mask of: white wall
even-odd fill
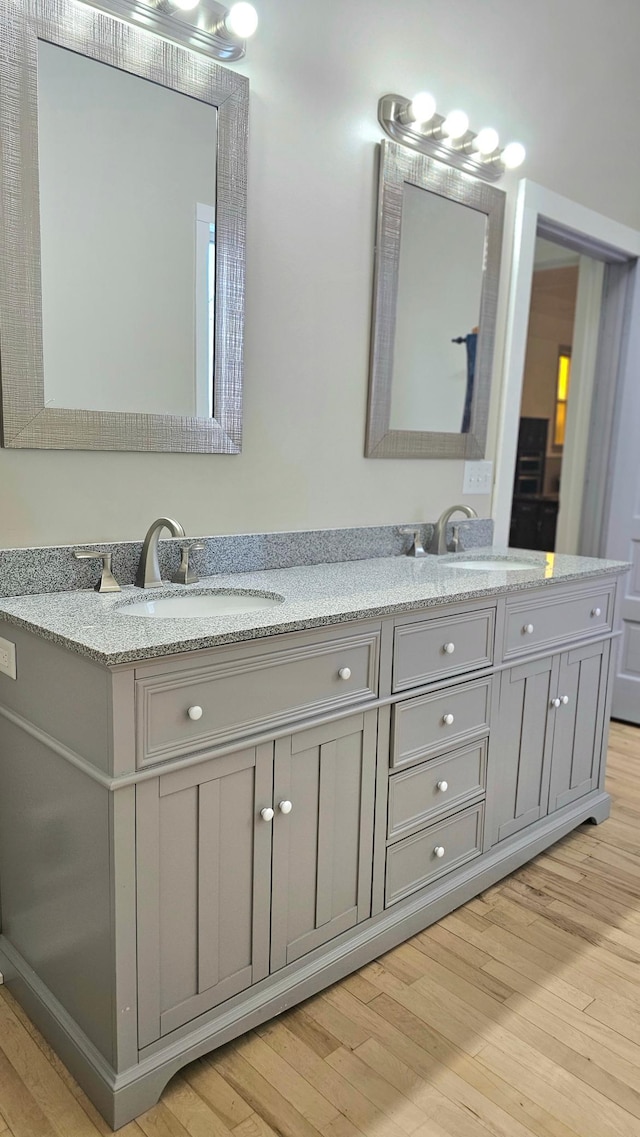
[[[363,447],[367,381],[375,195],[374,143],[382,136],[375,113],[382,93],[431,89],[443,107],[464,106],[474,127],[493,122],[505,138],[520,138],[528,146],[527,177],[631,226],[640,227],[640,148],[634,144],[640,97],[637,74],[640,5],[634,0],[482,0],[401,0],[391,7],[380,0],[296,0],[259,0],[261,25],[239,70],[250,76],[252,87],[250,149],[244,453],[240,457],[0,451],[0,545],[141,538],[150,520],[163,512],[177,516],[191,534],[380,523],[432,517],[461,496],[462,463],[364,459]],[[496,371],[500,370],[506,292],[501,290]],[[517,177],[501,182],[509,191],[508,216],[511,220]],[[472,499],[486,513],[488,498]]]

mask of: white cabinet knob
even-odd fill
[[[188,708],[188,716],[191,720],[196,721],[203,717],[203,711],[202,707],[196,705]]]
[[[561,697],[560,701],[563,705],[567,705],[569,702],[569,696],[565,695]]]
[[[434,855],[438,858],[443,858],[445,851],[444,847],[440,846],[436,846],[434,849]]]
[[[601,607],[597,607],[591,610],[591,616],[594,617],[600,617],[602,613],[601,612]]]
[[[343,667],[339,669],[338,675],[340,679],[344,680],[348,680],[351,676],[352,673],[350,667]]]
[[[534,628],[533,624],[528,624],[524,625],[522,630],[524,635],[525,634],[532,634],[534,630]]]
[[[553,698],[551,701],[551,707],[556,708],[560,707],[561,703],[561,702],[560,698]]]
[[[445,793],[448,789],[448,783],[445,779],[437,783],[437,789],[441,792]]]
[[[446,713],[448,714],[443,715],[443,723],[448,726],[452,725],[454,722],[454,715],[450,713]]]
[[[265,807],[259,812],[263,820],[269,822],[273,819],[274,815],[274,810],[270,807]]]
[[[443,644],[443,648],[444,652],[448,654],[452,654],[455,650],[455,644],[451,642]]]
[[[292,809],[292,802],[287,800],[279,801],[279,810],[284,814],[289,814]]]

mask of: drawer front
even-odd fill
[[[391,765],[394,769],[403,767],[450,749],[483,731],[489,731],[491,677],[409,700],[394,706],[391,757]]]
[[[480,803],[449,819],[434,825],[389,847],[386,856],[385,906],[388,907],[451,872],[480,855],[482,848],[484,805]],[[441,857],[435,852],[443,849]]]
[[[570,593],[563,590],[562,594],[533,600],[508,603],[503,658],[509,660],[547,649],[570,640],[607,633],[612,627],[614,586],[607,585],[585,591]]]
[[[393,687],[394,692],[435,681],[440,678],[491,665],[493,656],[495,609],[489,609],[462,614],[430,619],[396,627],[394,637],[394,664]]]
[[[389,782],[388,813],[388,839],[393,840],[423,827],[437,818],[483,795],[486,788],[487,740],[480,743],[391,776]]]
[[[146,765],[226,742],[232,738],[272,729],[302,716],[312,715],[374,698],[378,688],[379,633],[375,631],[244,657],[223,658],[220,662],[161,676],[139,679],[136,684],[136,705],[138,765]]]

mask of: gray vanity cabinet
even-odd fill
[[[272,804],[273,744],[267,744],[215,758],[203,764],[177,770],[139,784],[136,789],[136,811],[139,1046],[146,1045],[266,977],[269,969],[269,907],[272,825],[262,819],[260,810]]]
[[[377,713],[372,710],[230,754],[140,783],[136,790],[138,930],[139,1040],[141,1047],[178,1028],[370,916]]]
[[[271,971],[277,970],[371,916],[372,856],[377,712],[371,711],[288,736],[276,742],[275,756],[273,846],[273,894],[271,948]],[[278,803],[291,802],[291,812],[282,815]]]
[[[484,890],[588,819],[603,821],[609,814],[603,765],[616,627],[616,581],[605,578],[507,591],[388,615],[119,664],[107,669],[7,624],[2,633],[17,643],[17,680],[0,675],[0,881],[2,888],[1,969],[8,984],[110,1123],[118,1127],[152,1105],[176,1070],[354,971]]]
[[[598,786],[603,734],[610,644],[609,640],[586,645],[560,655],[549,656],[519,665],[503,672],[500,679],[499,710],[493,738],[496,751],[492,767],[492,785],[488,795],[491,802],[491,844],[502,841],[547,815],[587,794]]]
[[[525,663],[505,671],[500,675],[499,706],[493,733],[493,760],[490,767],[491,784],[487,795],[491,805],[491,844],[502,841],[544,816],[547,811],[551,751],[553,740],[553,719],[549,711],[557,670],[557,660],[551,656]]]
[[[560,660],[557,693],[562,703],[553,710],[554,736],[550,776],[549,813],[568,805],[598,787],[605,720],[606,684],[611,642],[607,641],[577,648],[564,654]]]

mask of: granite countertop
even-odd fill
[[[26,629],[104,665],[114,665],[353,620],[405,612],[600,576],[623,573],[630,567],[624,562],[492,547],[444,557],[429,556],[421,559],[399,556],[212,576],[190,586],[170,585],[149,591],[126,585],[119,594],[102,594],[86,590],[0,598],[0,620]],[[126,606],[134,601],[235,590],[275,595],[274,606],[243,614],[198,618],[148,618],[126,615]],[[487,556],[530,561],[531,568],[505,571],[452,568],[452,560],[474,560]]]

